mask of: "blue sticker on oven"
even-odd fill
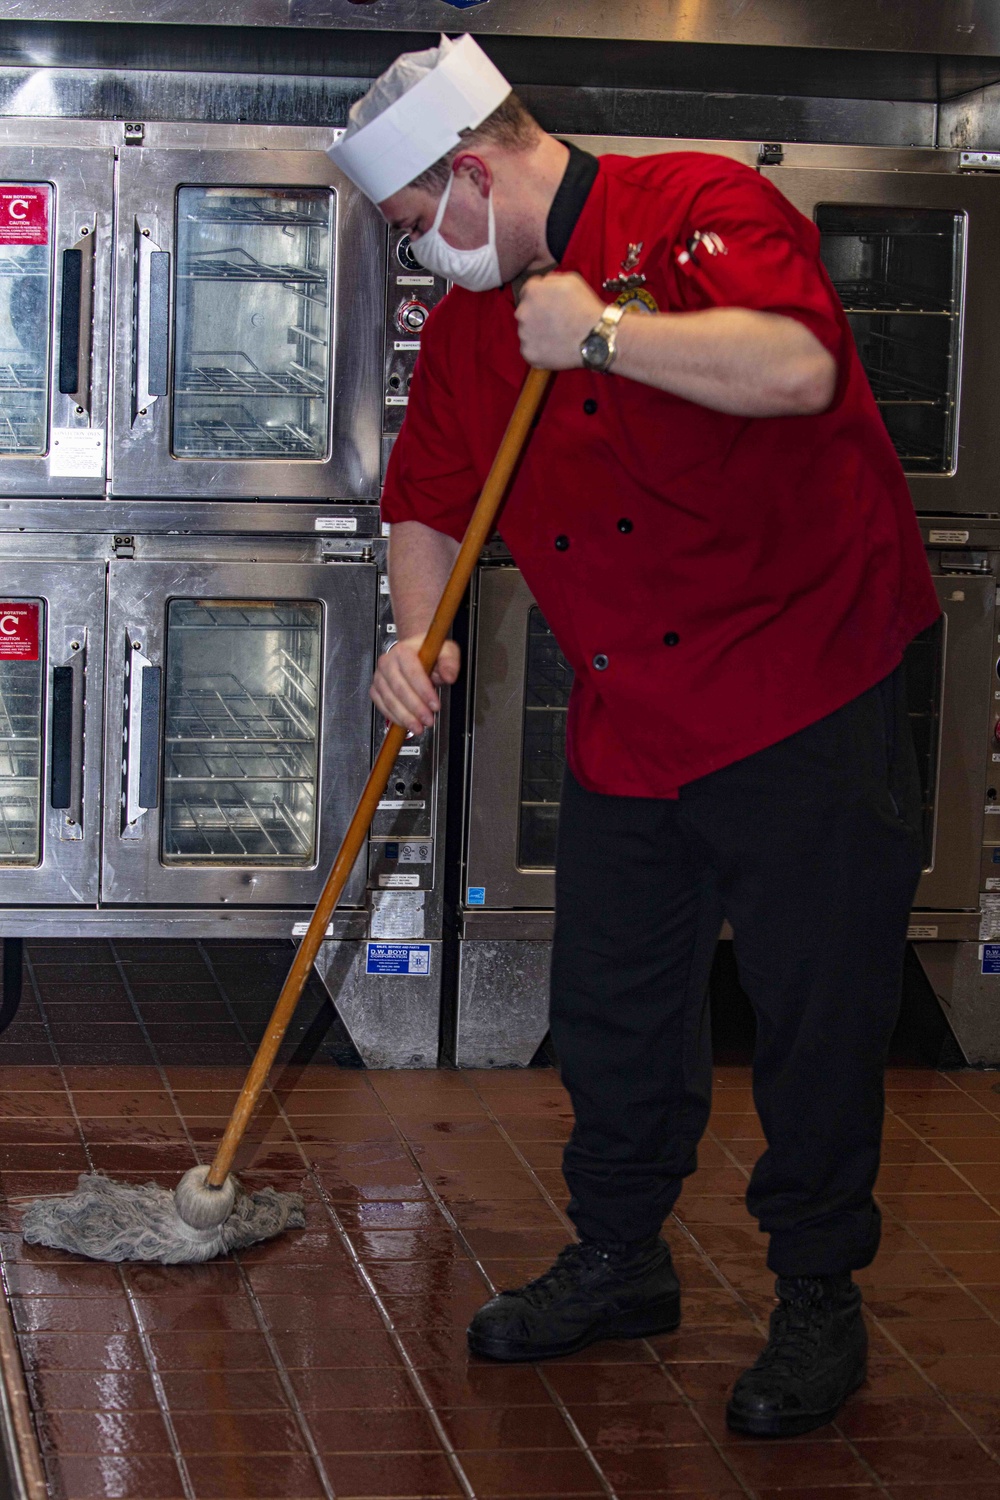
[[[430,945],[425,943],[391,943],[369,941],[366,946],[366,974],[417,977],[428,977],[430,968]]]
[[[981,946],[981,974],[1000,974],[1000,943],[986,943]]]
[[[470,906],[485,906],[485,887],[467,887],[467,904]]]

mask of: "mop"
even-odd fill
[[[390,725],[299,949],[296,954],[213,1161],[188,1170],[173,1192],[151,1183],[139,1186],[117,1183],[102,1174],[81,1174],[76,1191],[67,1196],[36,1200],[25,1211],[21,1230],[25,1241],[109,1261],[200,1262],[275,1236],[287,1229],[305,1227],[302,1197],[268,1188],[252,1193],[243,1189],[231,1172],[232,1164],[294,1012],[340,896],[360,852],[407,732],[401,725]],[[495,519],[549,382],[550,372],[530,369],[418,656],[429,674],[446,639],[482,549],[493,530]]]

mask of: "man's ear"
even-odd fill
[[[487,162],[482,158],[472,153],[462,153],[453,160],[452,168],[455,175],[467,178],[483,198],[488,197],[493,184],[492,172]]]

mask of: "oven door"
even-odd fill
[[[124,153],[120,164],[114,427],[113,493],[132,496],[289,497],[376,501],[379,489],[382,388],[381,320],[384,297],[385,229],[375,209],[320,153],[259,150],[210,152],[135,148]]]
[[[555,842],[565,753],[565,727],[572,673],[518,569],[485,567],[478,574],[473,717],[468,792],[465,899],[470,907],[548,909],[554,907]]]
[[[983,828],[983,800],[988,758],[994,677],[994,605],[996,586],[993,576],[953,575],[934,578],[943,613],[937,624],[911,644],[906,655],[907,687],[923,797],[924,872],[914,902],[915,908],[934,911],[975,910],[979,904],[979,883]]]
[[[996,247],[1000,240],[1000,190],[991,177],[928,172],[855,170],[785,166],[765,169],[765,174],[821,231],[823,258],[844,305],[876,399],[907,474],[915,506],[922,513],[976,513],[990,508],[983,498],[993,494],[1000,465],[1000,435],[994,405],[995,351],[1000,335],[1000,303],[996,295]]]
[[[519,571],[512,568],[483,569],[479,572],[472,741],[467,814],[466,905],[496,908],[554,908],[555,843],[564,755],[565,710],[573,677]],[[974,910],[978,904],[983,792],[993,687],[994,578],[957,575],[934,578],[943,613],[938,623],[911,644],[905,658],[908,697],[923,798],[924,871],[914,903],[917,910]]]
[[[102,899],[107,903],[307,905],[317,899],[369,768],[371,713],[367,691],[373,665],[376,571],[370,564],[182,563],[112,562],[109,593],[108,696]],[[366,880],[362,858],[341,900],[361,905]]]
[[[105,486],[114,154],[109,149],[5,148],[0,156],[0,494],[13,497],[103,495]]]
[[[4,904],[96,904],[98,897],[101,717],[104,651],[105,563],[89,561],[27,561],[7,558],[3,563],[3,593],[0,599],[0,901]]]

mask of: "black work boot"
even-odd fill
[[[868,1344],[861,1308],[861,1294],[848,1273],[835,1276],[779,1278],[775,1284],[780,1303],[771,1314],[769,1341],[755,1365],[737,1380],[727,1408],[727,1425],[736,1432],[765,1437],[796,1436],[830,1423],[845,1400],[865,1380]]]
[[[598,1340],[649,1336],[675,1330],[680,1322],[680,1293],[668,1246],[658,1237],[636,1244],[575,1243],[565,1247],[550,1270],[520,1289],[502,1292],[477,1311],[467,1332],[471,1352],[500,1361],[532,1361],[570,1354]]]

